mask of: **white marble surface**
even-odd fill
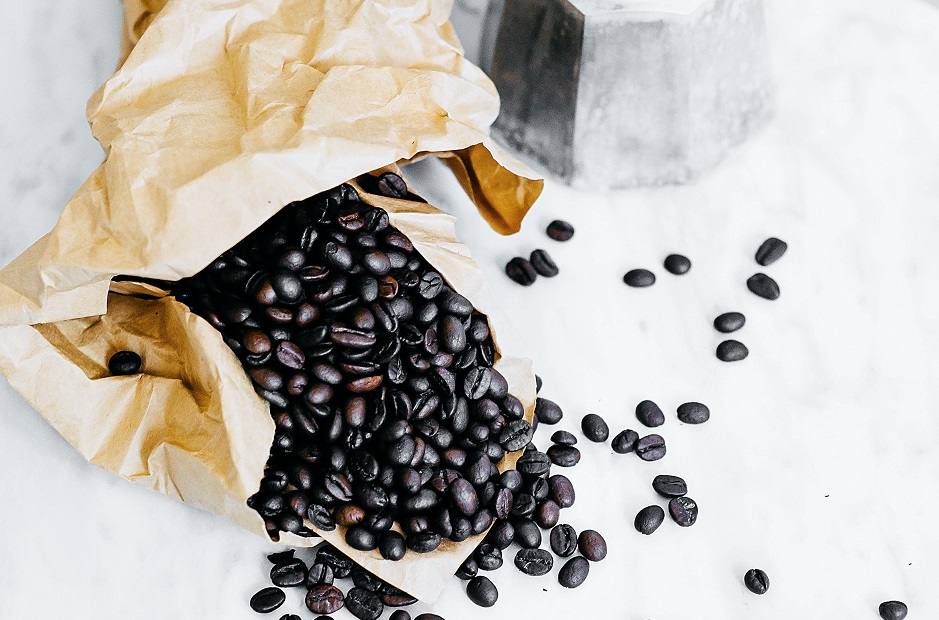
[[[591,411],[604,415],[615,431],[637,425],[631,410],[640,399],[654,398],[670,415],[662,430],[670,448],[665,460],[651,464],[587,445],[582,463],[571,471],[579,501],[564,517],[577,527],[594,526],[606,535],[612,550],[580,590],[564,592],[553,577],[526,578],[509,566],[492,575],[503,596],[490,612],[471,606],[455,579],[435,609],[450,620],[507,617],[536,610],[546,618],[596,617],[623,620],[877,618],[877,603],[894,597],[909,602],[911,620],[939,618],[935,487],[939,478],[939,282],[935,271],[939,218],[939,38],[939,11],[920,0],[829,0],[825,2],[766,0],[780,102],[773,126],[693,187],[596,195],[550,186],[518,235],[502,239],[486,229],[438,166],[424,164],[415,172],[425,195],[461,215],[460,229],[531,345],[547,396],[560,402],[568,415],[559,427],[575,430],[580,416]],[[246,599],[266,581],[261,553],[272,546],[226,522],[131,485],[87,464],[5,384],[0,386],[0,619],[252,619]],[[7,262],[50,227],[65,201],[101,158],[82,117],[84,102],[112,68],[117,56],[119,15],[116,0],[35,0],[0,4],[0,261]],[[635,511],[657,501],[648,482],[660,472],[683,475],[702,508],[698,525],[685,531],[668,522],[648,539],[630,529]],[[770,304],[747,293],[743,282],[755,269],[752,252],[768,234],[787,239],[790,253],[768,270],[781,284],[782,298]],[[562,269],[561,276],[522,290],[500,273],[506,259],[539,247],[548,248]],[[739,336],[750,348],[750,358],[733,366],[712,357],[719,338],[709,325],[715,313],[742,310],[749,322]],[[709,403],[713,419],[701,428],[678,425],[673,408],[689,398]],[[752,565],[766,569],[773,583],[769,594],[758,598],[742,588],[741,576]],[[660,276],[652,289],[630,290],[619,281],[627,268],[651,266]],[[549,241],[541,231],[555,216],[573,221],[578,233],[567,245]],[[658,266],[672,250],[688,254],[696,264],[690,274],[676,279]],[[283,610],[311,618],[293,592]],[[537,441],[547,446],[548,426]]]

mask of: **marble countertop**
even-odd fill
[[[510,565],[491,575],[502,595],[496,608],[484,612],[469,603],[455,578],[434,610],[449,620],[504,617],[729,620],[877,618],[877,604],[892,598],[909,603],[911,620],[939,617],[939,539],[933,523],[939,474],[939,279],[935,270],[939,219],[939,10],[922,0],[831,0],[820,2],[766,0],[778,92],[778,114],[771,126],[693,186],[599,194],[578,192],[550,184],[518,235],[501,238],[486,228],[439,164],[422,162],[411,171],[418,187],[430,201],[459,215],[459,228],[507,311],[528,340],[547,397],[560,402],[567,415],[558,427],[574,431],[588,411],[604,415],[614,431],[638,427],[632,411],[639,400],[654,399],[667,413],[668,456],[655,464],[588,444],[580,465],[570,471],[579,499],[563,518],[577,528],[593,527],[605,534],[611,550],[579,590],[563,590],[554,577],[526,578]],[[223,520],[127,483],[88,464],[5,383],[0,382],[0,619],[67,618],[74,620],[254,619],[246,600],[268,581],[263,554],[274,546]],[[5,264],[51,227],[66,200],[101,160],[84,118],[84,102],[115,67],[121,15],[117,0],[34,0],[0,3],[0,263]],[[688,530],[667,522],[649,538],[631,529],[636,511],[658,501],[649,484],[659,472],[682,475],[702,510],[698,523]],[[790,252],[766,271],[780,282],[782,297],[771,303],[749,294],[743,283],[757,268],[751,256],[770,234],[787,240]],[[729,366],[714,359],[713,316],[727,310],[743,311],[749,319],[738,337],[750,347],[749,359]],[[501,268],[509,258],[542,247],[552,253],[562,273],[525,290],[506,279]],[[701,427],[680,425],[674,407],[689,399],[708,403],[713,418]],[[766,569],[773,584],[761,598],[744,590],[741,577],[751,566]],[[629,289],[620,280],[626,269],[651,267],[660,278],[650,289]],[[545,224],[560,216],[578,229],[572,241],[562,245],[544,237]],[[695,267],[682,278],[665,274],[660,261],[671,251],[689,255]],[[312,617],[292,591],[282,612]],[[535,440],[545,448],[552,428],[543,426]]]

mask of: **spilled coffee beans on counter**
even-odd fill
[[[636,516],[634,523],[635,529],[642,534],[646,535],[650,535],[663,523],[665,516],[665,511],[660,506],[652,505],[641,510]]]
[[[682,275],[691,270],[692,264],[689,258],[679,254],[670,254],[664,261],[664,268],[670,273],[674,275]]]
[[[609,437],[609,427],[603,418],[596,414],[587,414],[582,418],[581,427],[582,431],[587,439],[594,442],[599,443],[605,442]]]
[[[649,400],[643,400],[637,406],[635,412],[636,417],[644,426],[651,427],[658,427],[665,423],[665,416],[663,412],[656,403]]]
[[[257,592],[250,600],[249,604],[252,609],[259,613],[269,613],[279,608],[286,601],[286,596],[282,589],[274,587],[268,587]]]
[[[530,262],[536,272],[540,275],[546,277],[553,277],[558,275],[559,271],[558,267],[548,253],[544,250],[540,249],[535,249],[530,256]]]
[[[432,553],[445,538],[458,542],[489,528],[496,518],[494,489],[500,479],[496,465],[506,453],[524,449],[533,435],[521,402],[511,394],[507,380],[493,368],[496,354],[487,320],[416,251],[411,241],[390,224],[387,212],[361,202],[354,187],[345,185],[288,206],[197,275],[172,284],[172,293],[218,329],[245,367],[259,395],[268,402],[277,428],[260,490],[248,502],[262,516],[273,540],[282,530],[309,537],[313,528],[335,530],[338,518],[350,526],[343,533],[349,545],[363,551],[377,548],[386,559],[398,560],[406,553]],[[308,601],[313,611],[343,606],[335,592],[321,585]],[[384,174],[377,188],[394,197],[407,195],[398,176]],[[404,542],[390,529],[395,522],[404,530]],[[371,598],[356,603],[366,616]]]
[[[527,259],[520,257],[515,257],[508,262],[505,267],[505,271],[508,277],[515,282],[523,286],[531,286],[537,279],[538,273],[532,263]]]
[[[748,356],[749,352],[746,346],[742,343],[736,340],[731,339],[721,342],[716,349],[716,355],[719,360],[726,362],[740,361],[744,359]]]
[[[777,283],[772,278],[765,274],[761,273],[757,273],[749,278],[746,283],[749,290],[756,295],[768,300],[775,300],[779,298],[780,294],[780,289]]]
[[[764,241],[757,250],[755,255],[755,259],[758,264],[765,267],[773,263],[783,256],[788,248],[787,243],[775,237],[771,237]]]
[[[652,286],[656,280],[655,276],[651,271],[644,269],[634,269],[627,272],[623,278],[624,283],[631,287],[642,288]]]
[[[700,424],[708,421],[710,415],[709,408],[704,404],[697,402],[688,402],[679,406],[677,410],[678,419],[682,422],[688,424]]]
[[[698,506],[694,500],[686,496],[676,497],[670,500],[668,506],[670,515],[677,524],[683,527],[689,527],[695,523],[698,516]]]

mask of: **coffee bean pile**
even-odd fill
[[[258,394],[269,403],[277,429],[259,492],[248,503],[261,514],[274,541],[283,531],[314,537],[313,527],[329,531],[343,526],[346,543],[359,551],[378,549],[384,558],[398,561],[409,551],[425,553],[435,550],[444,538],[459,542],[486,530],[513,507],[513,492],[499,483],[498,461],[529,444],[533,430],[505,378],[492,367],[497,356],[487,320],[416,251],[410,239],[390,225],[386,211],[362,203],[354,187],[345,185],[288,206],[197,275],[173,284],[171,293],[218,329],[245,367]],[[392,198],[410,197],[403,179],[389,172],[370,183]],[[330,607],[336,593],[323,589],[321,607]]]
[[[529,258],[515,257],[506,264],[505,271],[509,278],[523,286],[531,286],[536,281],[538,276],[551,277],[558,275],[559,270],[556,264],[547,252],[542,249],[536,249],[531,253]],[[547,235],[555,241],[564,242],[572,238],[574,234],[574,227],[563,220],[555,220],[549,224],[546,230]]]

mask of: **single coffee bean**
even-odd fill
[[[577,543],[578,537],[574,528],[567,524],[561,524],[556,526],[552,529],[549,537],[550,545],[555,554],[561,557],[567,557],[573,554],[577,549]]]
[[[728,312],[720,315],[714,319],[714,328],[721,333],[731,333],[741,329],[744,325],[746,320],[744,314],[737,312]]]
[[[559,508],[568,508],[574,504],[575,498],[575,493],[573,485],[569,479],[561,473],[548,477],[549,492],[549,496],[551,500],[558,504]]]
[[[396,610],[390,615],[389,620],[412,620],[411,616],[407,611],[403,610]],[[417,617],[420,618],[420,616]]]
[[[576,444],[577,440],[576,436],[569,432],[563,430],[559,430],[552,434],[551,439],[554,443],[563,445],[572,446]]]
[[[635,412],[637,419],[644,425],[648,427],[658,427],[665,423],[665,415],[655,402],[648,400],[643,400],[637,406]]]
[[[309,589],[318,585],[329,585],[333,584],[335,575],[331,567],[322,563],[315,563],[310,568],[307,576],[306,583],[307,588]]]
[[[540,376],[536,375],[535,374],[536,384],[536,394],[540,392],[543,385],[543,382]]]
[[[780,290],[778,284],[770,277],[762,273],[758,273],[747,279],[747,287],[753,293],[758,296],[768,300],[776,300],[780,295]]]
[[[536,509],[533,517],[536,523],[543,529],[547,530],[553,527],[558,523],[560,515],[560,508],[558,504],[551,499],[545,499]]]
[[[597,531],[588,529],[581,532],[578,538],[578,548],[584,557],[593,562],[598,562],[604,559],[607,554],[607,545],[604,538]]]
[[[546,251],[541,249],[535,249],[530,256],[530,262],[535,271],[540,275],[546,277],[555,277],[559,272],[558,267]]]
[[[639,440],[639,434],[629,428],[616,435],[612,441],[612,448],[616,453],[625,454],[634,451]]]
[[[581,428],[585,436],[591,441],[599,443],[605,442],[609,437],[609,428],[606,422],[599,415],[593,414],[588,414],[582,418]]]
[[[652,505],[641,510],[636,516],[634,523],[635,529],[640,533],[646,535],[650,535],[663,523],[665,516],[665,512],[660,506]]]
[[[494,583],[485,576],[477,576],[470,580],[467,586],[467,594],[470,600],[477,605],[486,608],[491,607],[498,601],[498,591]]]
[[[726,362],[731,362],[743,360],[748,356],[748,349],[744,344],[736,340],[732,340],[721,341],[716,350],[716,355],[719,360]]]
[[[325,507],[317,504],[312,504],[308,507],[307,516],[316,528],[323,531],[333,531],[336,527],[336,523],[333,517]]]
[[[538,275],[532,263],[526,259],[521,257],[515,257],[508,262],[505,267],[505,272],[511,280],[523,286],[531,286],[536,280]]]
[[[563,242],[568,241],[574,234],[574,227],[569,223],[562,220],[553,220],[548,226],[546,230],[547,235],[552,239],[556,241]]]
[[[437,549],[441,542],[441,536],[434,532],[422,532],[424,533],[413,534],[407,537],[406,541],[407,547],[418,553],[428,553]]]
[[[744,583],[749,590],[755,594],[760,595],[765,594],[768,590],[770,585],[768,576],[762,569],[749,569],[744,577]]]
[[[398,175],[390,172],[386,172],[379,176],[377,183],[377,188],[381,194],[388,197],[400,199],[406,197],[408,193],[408,189],[404,180]]]
[[[291,587],[300,585],[304,583],[307,577],[307,567],[300,559],[294,559],[282,562],[273,566],[270,573],[270,578],[273,584],[280,587]]]
[[[524,454],[517,460],[516,469],[524,475],[533,476],[542,476],[549,472],[551,464],[550,458],[544,453],[535,450]]]
[[[685,256],[678,254],[669,254],[664,261],[664,266],[667,271],[675,275],[682,275],[686,273],[690,270],[692,265],[690,260]]]
[[[710,415],[709,408],[704,404],[697,402],[688,402],[679,406],[677,410],[678,418],[681,422],[688,424],[700,424],[708,421]]]
[[[563,412],[557,404],[550,400],[540,397],[536,399],[535,415],[540,423],[549,424],[556,424],[563,418]]]
[[[301,620],[301,619],[298,615],[294,614],[286,614],[282,616],[281,616],[280,620]]]
[[[642,460],[649,461],[655,461],[660,459],[666,455],[666,446],[664,438],[656,434],[651,434],[640,439],[636,444],[636,453]]]
[[[652,286],[655,282],[656,279],[654,274],[650,271],[645,269],[633,269],[626,273],[623,278],[624,283],[631,287],[639,287],[639,288]]]
[[[522,419],[520,420],[514,420],[506,425],[500,434],[499,439],[499,443],[506,452],[514,452],[522,449],[531,441],[534,431],[531,425],[527,420]]]
[[[475,550],[473,555],[479,569],[489,571],[495,570],[501,567],[503,563],[502,551],[498,546],[484,542]]]
[[[587,578],[589,571],[589,562],[583,557],[577,556],[567,561],[559,571],[558,578],[560,585],[567,588],[575,588],[581,585]]]
[[[108,364],[110,375],[119,376],[136,374],[140,369],[142,362],[141,357],[137,353],[130,351],[119,351],[110,357]]]
[[[686,482],[681,478],[677,476],[667,475],[657,475],[652,482],[652,486],[656,493],[663,497],[668,498],[680,497],[686,495],[688,490]]]
[[[318,585],[308,591],[305,599],[305,603],[308,609],[312,612],[318,614],[330,615],[340,610],[344,605],[344,597],[342,591],[338,588],[332,585]]]
[[[285,551],[277,552],[267,555],[267,559],[273,564],[278,564],[289,561],[294,559],[295,550],[291,549]]]
[[[784,255],[788,247],[787,243],[775,237],[770,237],[762,243],[756,252],[755,259],[758,264],[765,267],[773,263]]]
[[[430,613],[419,614],[414,620],[445,620],[444,618],[436,614]],[[410,619],[393,618],[393,617],[389,620],[408,620]]]
[[[523,548],[518,551],[514,561],[515,565],[522,573],[532,576],[539,576],[544,575],[552,570],[554,563],[551,553],[543,549],[529,549]]]
[[[541,529],[531,519],[518,519],[514,524],[515,532],[515,542],[520,546],[524,548],[536,548],[540,547],[542,540],[542,536]]]
[[[547,454],[554,464],[561,467],[572,467],[580,461],[581,453],[576,447],[557,444],[552,446],[547,450]]]
[[[269,613],[279,608],[286,601],[286,596],[283,590],[275,587],[267,587],[254,594],[250,600],[249,604],[252,610],[258,613]]]
[[[686,496],[673,498],[669,502],[669,513],[673,520],[679,525],[683,527],[689,527],[695,523],[698,515],[698,506],[694,500]]]
[[[347,529],[345,536],[345,540],[348,545],[353,548],[362,551],[369,551],[375,549],[378,544],[378,540],[376,536],[373,532],[362,525],[355,525]]]
[[[460,567],[455,574],[460,580],[468,581],[475,577],[478,573],[478,565],[473,556],[469,556]]]
[[[333,570],[335,577],[341,579],[346,577],[350,574],[354,564],[351,560],[332,546],[325,546],[319,550],[316,556],[316,562],[322,563],[330,566]]]
[[[888,601],[880,604],[879,609],[879,614],[883,620],[903,620],[907,617],[908,611],[907,605],[899,601]]]
[[[389,584],[384,584],[381,589],[380,596],[385,606],[392,607],[403,607],[412,605],[417,603],[417,599],[409,594]]]
[[[384,605],[380,597],[375,593],[363,588],[358,587],[354,587],[346,594],[344,602],[345,608],[355,616],[361,620],[376,620],[380,617],[384,610]]]
[[[404,537],[396,531],[388,531],[383,534],[379,540],[378,547],[381,554],[384,559],[395,561],[401,560],[404,556],[406,552],[406,546]]]

